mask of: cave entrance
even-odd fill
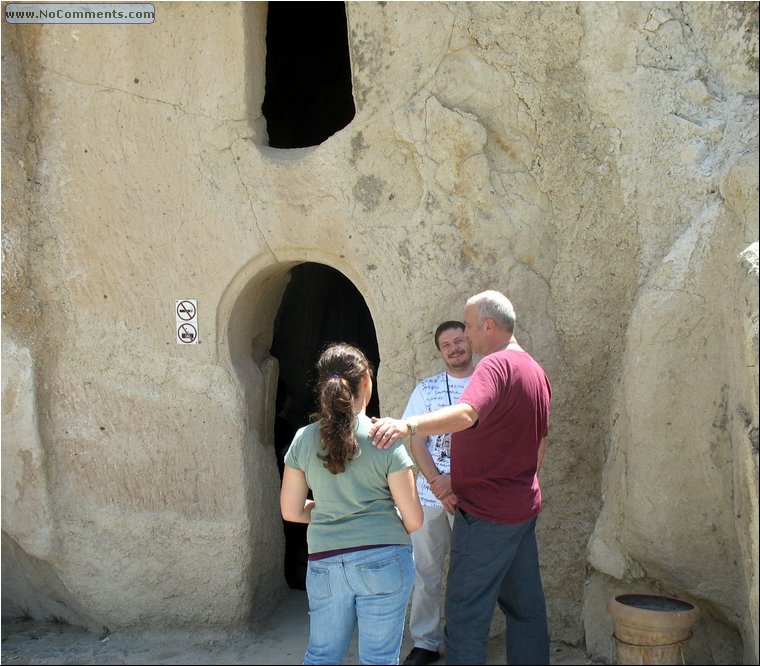
[[[291,397],[288,419],[295,428],[309,423],[309,417],[316,409],[313,392],[315,378],[312,371],[322,349],[330,342],[345,342],[358,347],[367,355],[377,375],[379,360],[378,345],[373,321],[363,297],[350,280],[338,271],[323,264],[305,263],[291,269],[291,279],[284,293],[275,321],[271,354],[279,361],[279,378],[284,380]],[[375,390],[367,411],[368,416],[379,415],[379,401],[375,382]]]
[[[283,295],[274,323],[273,338],[270,354],[278,360],[279,373],[276,400],[273,440],[281,477],[284,465],[284,455],[297,429],[307,424],[318,406],[314,392],[316,381],[314,366],[322,350],[330,343],[343,342],[351,344],[363,350],[376,372],[379,362],[378,346],[373,321],[363,297],[348,278],[338,271],[325,265],[314,263],[296,265],[291,271],[291,279]],[[286,582],[292,589],[305,589],[308,552],[306,540],[306,525],[283,521],[285,548],[283,567]],[[368,416],[379,416],[379,401],[375,382],[375,389],[367,411]]]

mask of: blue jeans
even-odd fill
[[[538,552],[535,534],[536,518],[517,525],[494,523],[457,510],[454,521],[445,606],[445,651],[447,664],[485,664],[490,627],[497,602],[506,617],[506,660],[508,664],[549,664],[549,638],[545,601],[539,568]]]
[[[341,664],[349,648],[355,629],[358,625],[358,649],[360,664],[398,664],[408,602],[414,581],[414,565],[411,546],[393,545],[351,552],[319,560],[309,561],[306,584],[309,602],[310,632],[307,650],[304,656],[304,664]]]

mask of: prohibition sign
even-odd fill
[[[179,318],[185,321],[190,321],[195,318],[196,314],[196,307],[194,303],[190,301],[186,300],[181,300],[177,305],[176,311]]]
[[[191,324],[187,323],[182,323],[179,327],[177,332],[179,340],[186,344],[192,344],[195,340],[197,336],[197,331],[195,327]]]

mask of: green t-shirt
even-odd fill
[[[414,465],[403,443],[398,441],[388,449],[373,447],[367,433],[372,423],[368,417],[360,414],[357,418],[357,439],[360,450],[359,454],[346,464],[344,473],[332,474],[317,456],[318,452],[324,455],[319,432],[319,421],[298,430],[285,457],[285,465],[304,472],[315,502],[307,532],[309,554],[338,549],[370,545],[411,544],[411,540],[396,509],[388,484],[387,476],[391,473]]]

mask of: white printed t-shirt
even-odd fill
[[[416,387],[411,395],[403,415],[404,419],[430,412],[457,403],[461,394],[471,378],[454,378],[445,371],[422,380]],[[427,436],[427,447],[436,466],[442,474],[448,474],[450,470],[450,460],[451,434]],[[422,506],[442,508],[440,501],[436,498],[423,474],[419,473],[417,477],[417,490]]]

